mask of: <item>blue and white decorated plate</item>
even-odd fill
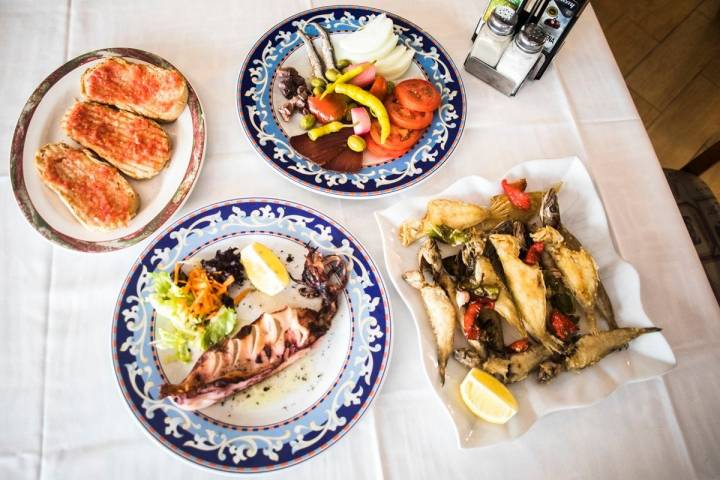
[[[308,35],[317,38],[317,30],[311,23],[318,23],[333,36],[355,31],[376,15],[384,11],[366,7],[334,6],[312,9],[295,15],[274,26],[253,46],[240,71],[237,87],[237,107],[240,121],[252,144],[273,169],[295,183],[317,192],[343,198],[372,198],[397,192],[421,182],[437,171],[448,159],[458,142],[465,122],[466,110],[464,88],[458,70],[447,53],[436,40],[418,26],[392,13],[384,12],[393,20],[395,32],[402,43],[416,51],[411,67],[402,78],[425,78],[436,86],[441,93],[442,103],[436,112],[432,123],[415,147],[399,158],[380,163],[366,152],[364,156],[367,165],[357,173],[342,173],[326,170],[295,152],[289,145],[289,137],[303,132],[298,125],[298,113],[287,123],[276,113],[285,100],[276,84],[277,68],[292,66],[306,78],[310,77],[310,68],[302,41],[296,31],[303,27]]]
[[[151,436],[180,457],[197,465],[226,472],[241,473],[267,472],[292,466],[318,454],[340,439],[357,421],[368,408],[382,383],[390,355],[392,334],[389,303],[382,280],[367,252],[347,230],[319,212],[299,204],[268,198],[247,198],[217,203],[189,214],[176,222],[152,241],[133,266],[120,292],[114,315],[111,343],[114,368],[122,394],[141,425]],[[329,331],[317,341],[308,355],[274,376],[211,407],[195,412],[181,410],[168,400],[158,398],[159,386],[167,381],[178,383],[194,365],[171,361],[154,345],[155,331],[168,320],[157,316],[146,298],[151,289],[147,274],[157,270],[171,271],[175,264],[210,257],[218,250],[234,246],[240,247],[258,240],[271,248],[285,261],[292,276],[299,279],[308,245],[316,247],[324,254],[344,255],[351,267],[348,283]],[[273,311],[284,304],[298,305],[292,290],[271,298],[255,291],[237,307],[241,321],[252,321],[263,311]]]

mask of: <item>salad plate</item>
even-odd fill
[[[491,197],[501,193],[500,180],[492,181],[472,175],[458,181],[437,195],[407,199],[375,214],[382,238],[386,266],[392,282],[412,314],[418,332],[422,367],[432,388],[448,413],[457,433],[458,444],[463,448],[481,447],[513,439],[520,436],[542,417],[556,411],[587,406],[605,398],[622,385],[661,375],[673,368],[676,362],[671,348],[661,333],[644,335],[631,342],[628,348],[612,354],[578,374],[563,373],[549,383],[543,384],[532,378],[508,386],[519,406],[516,414],[506,424],[490,424],[475,416],[466,406],[461,396],[460,385],[469,369],[451,358],[447,366],[444,387],[439,379],[434,335],[419,293],[403,279],[403,273],[417,268],[417,248],[404,247],[398,237],[400,226],[405,220],[423,217],[428,201],[439,198],[469,202],[479,205],[487,205]],[[579,239],[585,249],[594,257],[599,273],[614,309],[618,327],[653,327],[641,303],[639,276],[633,266],[621,258],[614,246],[604,208],[588,172],[577,157],[563,159],[530,161],[516,166],[505,174],[504,179],[527,179],[528,191],[545,190],[562,182],[558,197],[563,225]],[[465,340],[456,331],[455,347]]]
[[[447,161],[460,139],[466,116],[465,94],[460,74],[449,55],[433,37],[410,21],[391,13],[367,7],[345,6],[332,6],[308,10],[292,16],[274,26],[256,42],[241,68],[237,85],[237,109],[240,122],[254,148],[272,168],[293,183],[316,192],[342,198],[357,199],[374,198],[403,190],[417,184],[436,172]],[[312,76],[303,41],[298,31],[302,30],[316,42],[319,35],[318,26],[328,33],[332,41],[357,31],[381,14],[392,20],[394,34],[401,50],[406,48],[415,52],[407,70],[396,82],[409,78],[424,79],[430,82],[440,94],[441,100],[430,124],[416,143],[398,158],[377,159],[365,152],[361,169],[353,173],[328,170],[299,154],[290,144],[290,137],[304,133],[298,124],[298,113],[288,121],[283,120],[279,110],[285,101],[278,83],[278,70],[293,67],[304,79]],[[336,45],[336,57],[341,56]]]
[[[392,334],[390,308],[382,280],[367,252],[345,228],[315,210],[295,203],[269,198],[242,198],[214,204],[186,215],[157,236],[141,254],[127,276],[116,304],[111,339],[112,358],[119,388],[135,419],[151,437],[177,456],[196,465],[218,471],[237,473],[269,472],[295,465],[324,451],[345,435],[368,409],[382,384],[390,357]],[[158,331],[167,327],[167,320],[154,310],[149,298],[153,291],[153,280],[159,271],[173,273],[175,264],[192,264],[211,257],[219,250],[244,247],[258,242],[270,248],[285,262],[291,278],[301,278],[303,259],[311,248],[324,255],[336,255],[344,259],[349,271],[346,286],[339,296],[337,312],[327,333],[314,344],[307,355],[278,373],[218,403],[195,411],[184,410],[168,398],[161,398],[160,385],[181,381],[193,364],[176,361],[157,345]],[[247,326],[259,313],[276,311],[279,301],[294,307],[296,299],[261,296],[262,301],[242,302],[237,308],[239,321]]]
[[[66,248],[84,252],[96,252],[118,250],[135,244],[156,231],[181,207],[194,187],[202,166],[206,144],[205,117],[200,101],[187,79],[187,104],[176,121],[161,125],[170,139],[171,155],[165,168],[155,177],[145,180],[128,179],[129,184],[137,194],[140,206],[137,214],[126,226],[110,230],[90,230],[81,225],[57,195],[43,184],[34,164],[36,152],[41,146],[54,142],[73,143],[63,131],[62,122],[66,111],[81,95],[81,77],[85,71],[111,58],[123,58],[135,63],[144,63],[167,69],[176,70],[168,61],[152,53],[132,48],[107,48],[86,53],[69,61],[50,74],[35,90],[24,107],[17,124],[12,142],[10,160],[11,180],[17,202],[26,218],[35,229],[47,239]]]

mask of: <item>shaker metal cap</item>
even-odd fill
[[[496,34],[502,36],[511,35],[517,22],[517,17],[511,9],[500,6],[494,9],[487,22],[489,28]],[[505,10],[509,10],[509,12],[503,11]]]
[[[546,35],[543,29],[536,24],[530,23],[525,25],[515,37],[515,43],[521,50],[527,53],[536,53],[541,51],[546,40]]]

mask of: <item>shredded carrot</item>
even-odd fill
[[[234,304],[237,305],[252,291],[252,288],[244,288],[239,294],[234,297]]]
[[[200,266],[197,266],[187,274],[187,280],[183,287],[183,290],[193,295],[194,300],[189,309],[191,314],[203,318],[209,317],[213,315],[219,310],[222,305],[222,296],[227,293],[229,287],[234,282],[234,278],[230,276],[222,283],[215,280]]]

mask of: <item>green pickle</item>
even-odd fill
[[[316,77],[313,77],[310,83],[313,88],[318,87],[324,88],[325,87],[327,83],[324,79]]]
[[[305,130],[309,130],[313,128],[316,122],[316,117],[312,114],[307,114],[302,117],[300,121],[300,127]]]
[[[326,70],[325,75],[326,79],[332,82],[334,82],[340,74],[340,72],[336,69],[330,69]]]
[[[352,150],[356,152],[363,152],[366,148],[367,145],[365,140],[361,137],[357,135],[351,135],[347,141],[348,147]]]
[[[341,59],[336,62],[336,67],[338,70],[342,70],[346,68],[351,65],[351,62],[347,59]]]
[[[317,97],[323,94],[324,90],[324,88],[320,87],[314,87],[312,93],[313,91],[313,96]]]

